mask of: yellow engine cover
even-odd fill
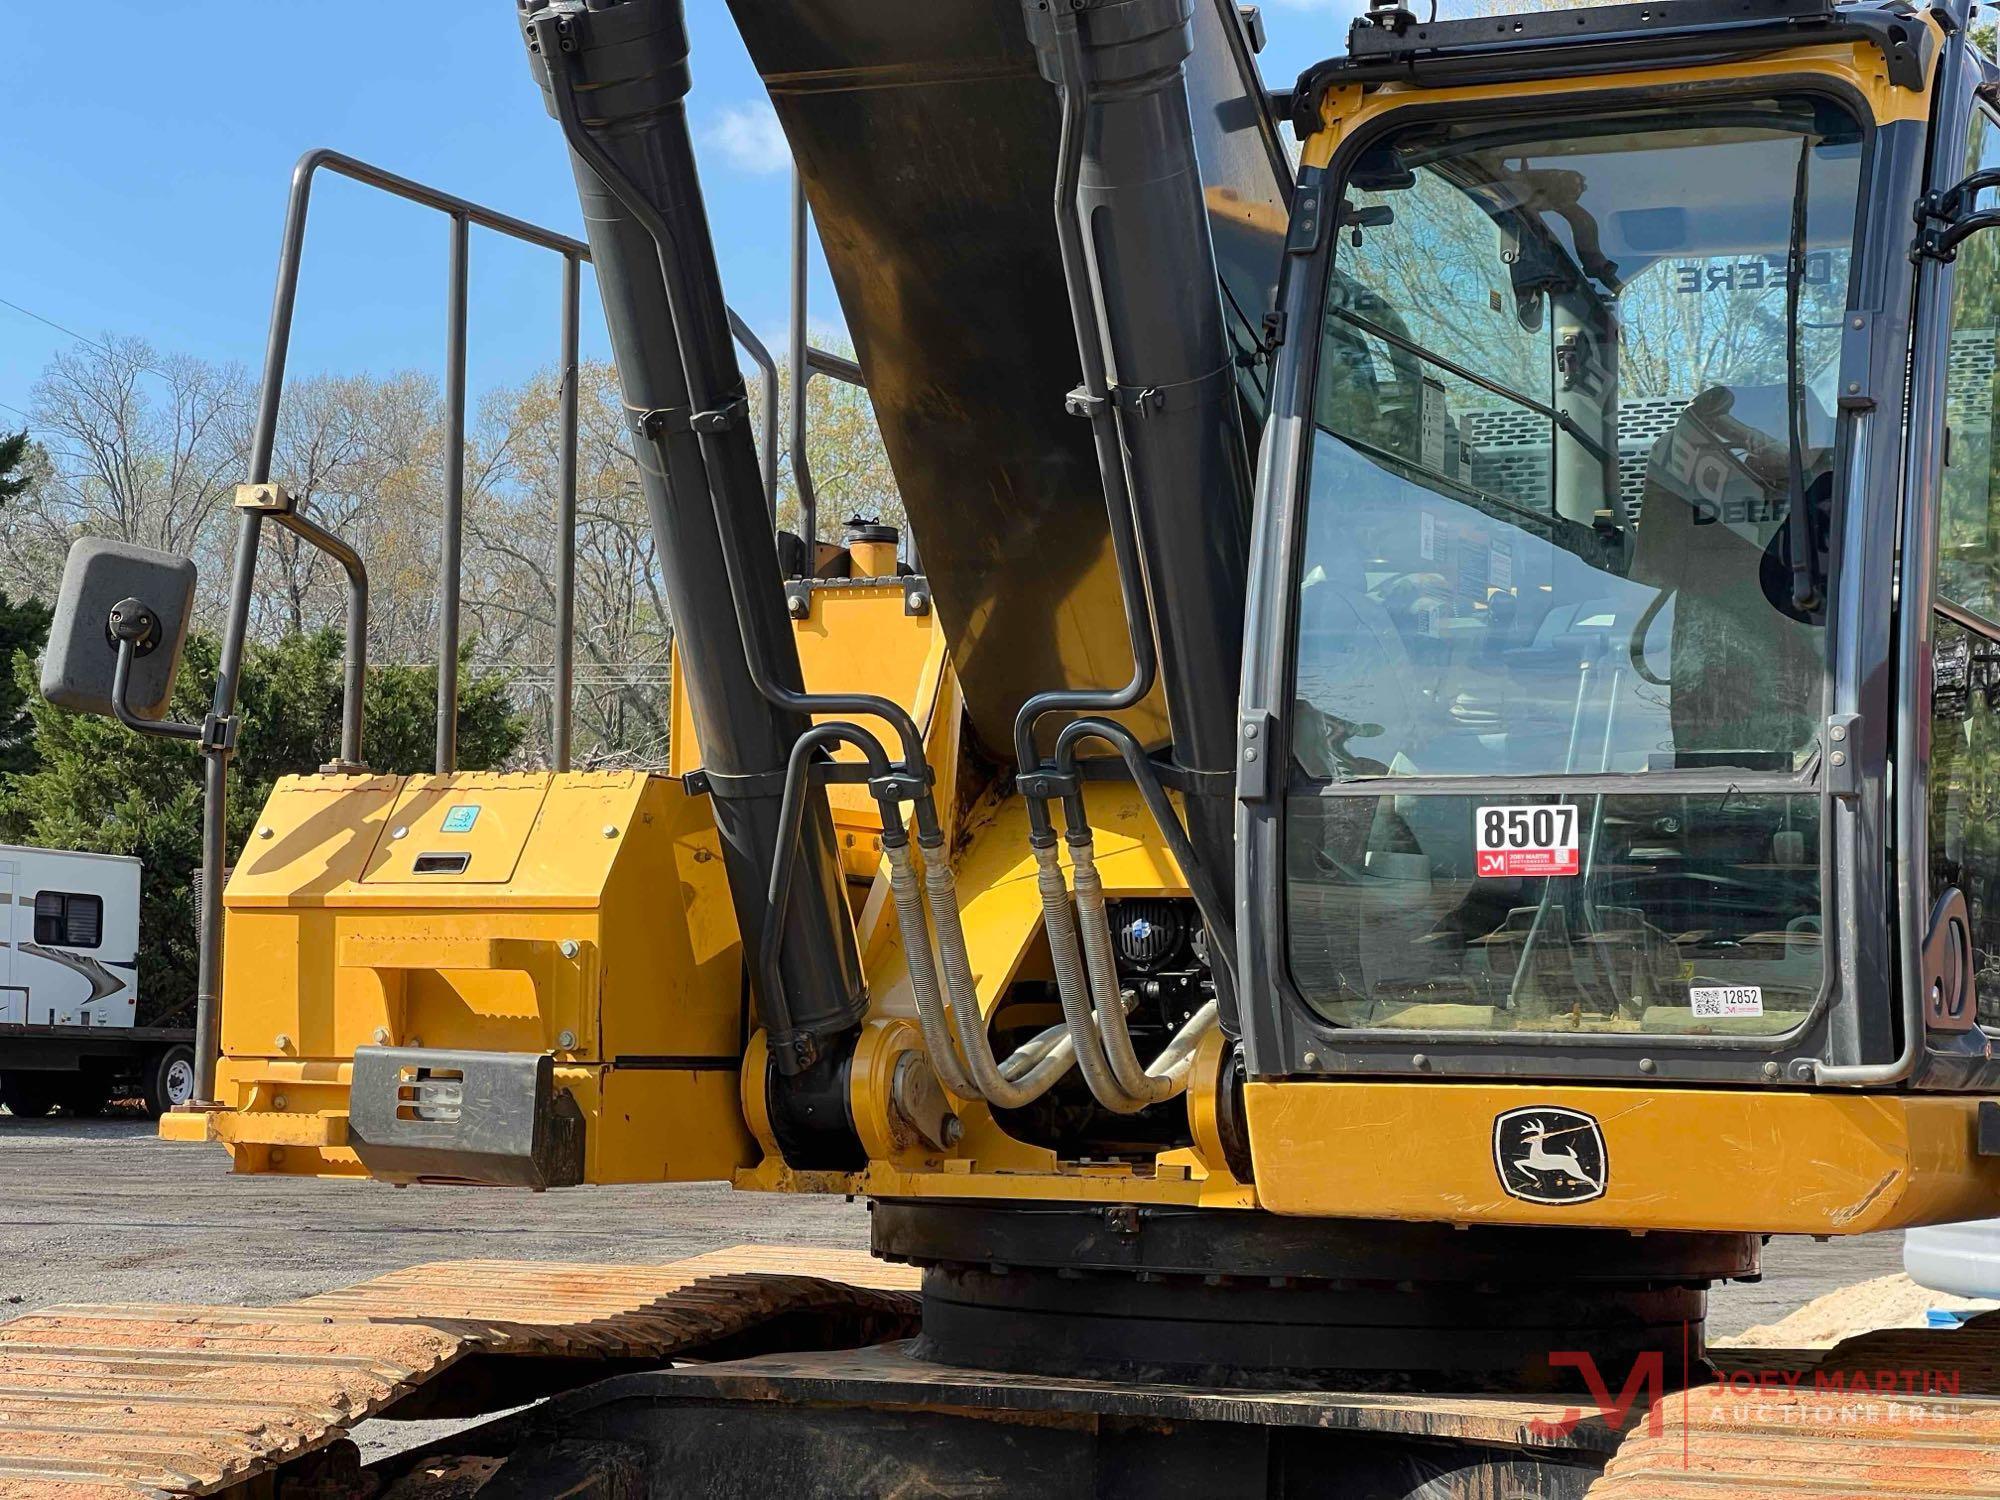
[[[361,1174],[361,1163],[347,1144],[347,1094],[355,1048],[368,1045],[554,1054],[557,1086],[573,1095],[585,1118],[586,1182],[722,1179],[757,1157],[736,1104],[747,1017],[741,950],[709,808],[668,777],[615,773],[287,777],[276,787],[227,885],[219,1115],[169,1117],[166,1133],[223,1141],[239,1171]]]
[[[2000,1202],[2000,1160],[1978,1152],[1977,1099],[1953,1096],[1537,1084],[1350,1080],[1343,1082],[1253,1082],[1245,1090],[1245,1109],[1259,1195],[1265,1207],[1286,1214],[1497,1224],[1836,1235],[1954,1221],[1991,1214]],[[1559,1115],[1593,1138],[1593,1148],[1569,1158],[1593,1178],[1576,1191],[1540,1198],[1520,1196],[1499,1158],[1515,1150],[1499,1125],[1512,1115]]]

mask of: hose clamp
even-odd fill
[[[749,407],[747,395],[737,394],[715,409],[693,412],[689,419],[689,427],[698,434],[713,434],[725,432],[743,423],[747,418]]]

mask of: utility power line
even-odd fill
[[[0,303],[18,313],[52,328],[82,342],[103,349],[104,346],[51,318],[1,296]]]
[[[77,341],[115,358],[119,357],[117,351],[105,344],[81,333],[43,314],[4,297],[0,297],[0,305],[62,333]],[[138,365],[139,369],[163,378],[168,378],[165,372],[151,365]],[[9,405],[7,409],[19,412],[19,408]]]

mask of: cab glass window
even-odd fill
[[[1930,874],[1933,899],[1954,887],[1963,894],[1970,918],[1981,1023],[2000,1027],[2000,486],[1994,438],[1996,380],[2000,378],[2000,235],[1988,230],[1962,243],[1953,266],[1946,401],[1945,463],[1938,497],[1935,598],[1941,616],[1934,621],[1931,748],[1928,793]],[[2000,166],[2000,129],[1983,109],[1973,111],[1963,169]]]
[[[1838,106],[1800,95],[1575,118],[1499,117],[1409,127],[1363,148],[1342,183],[1319,355],[1294,653],[1288,928],[1294,980],[1324,1018],[1355,1026],[1778,1034],[1802,1022],[1823,989],[1818,761],[1824,713],[1837,364],[1863,158],[1863,132]],[[1585,777],[1643,777],[1584,793],[1564,782]]]

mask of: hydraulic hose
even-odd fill
[[[1022,1108],[1045,1093],[1071,1067],[1073,1059],[1053,1049],[1018,1078],[1010,1077],[992,1053],[966,945],[953,874],[940,836],[935,842],[920,836],[919,843],[924,856],[924,885],[936,931],[945,996],[976,1094],[998,1109]],[[1074,963],[1074,926],[1069,929]]]
[[[902,931],[920,1029],[934,1070],[947,1090],[964,1099],[983,1099],[995,1108],[1021,1108],[1043,1095],[1082,1058],[1086,1082],[1099,1102],[1119,1113],[1131,1113],[1183,1091],[1197,1043],[1217,1021],[1217,1006],[1212,1000],[1193,1015],[1150,1068],[1141,1069],[1133,1052],[1126,1016],[1126,996],[1118,990],[1108,947],[1099,962],[1108,963],[1110,1001],[1093,1007],[1077,960],[1077,934],[1054,845],[1037,851],[1038,877],[1065,1020],[1030,1039],[1005,1060],[997,1062],[989,1044],[964,937],[955,884],[941,841],[923,844],[925,862],[921,897],[907,840],[885,844],[892,895]],[[1107,1058],[1106,1048],[1120,1048],[1135,1083],[1127,1088]],[[938,956],[943,960],[943,988],[930,944],[924,897],[937,931]]]
[[[1008,1058],[1001,1063],[1002,1074],[1011,1080],[1020,1078],[1034,1065],[1049,1056],[1058,1052],[1066,1059],[1073,1060],[1074,1048],[1065,1022],[1058,1022],[1039,1033],[1023,1044]]]
[[[1162,784],[1156,767],[1131,732],[1115,720],[1085,717],[1064,727],[1055,746],[1058,775],[1076,777],[1076,744],[1087,738],[1099,738],[1117,749],[1189,887],[1190,894],[1208,930],[1213,961],[1235,985],[1234,923],[1209,872],[1201,861]],[[1090,836],[1080,791],[1065,800],[1069,834]]]
[[[1076,1060],[1093,1097],[1107,1109],[1120,1114],[1136,1113],[1149,1102],[1124,1090],[1110,1068],[1080,948],[1077,920],[1061,868],[1058,845],[1036,845],[1037,880],[1058,994]],[[1111,1006],[1122,1010],[1113,973]]]
[[[1136,1057],[1119,982],[1105,894],[1094,856],[1094,840],[1086,828],[1079,838],[1073,830],[1069,840],[1074,876],[1075,906],[1097,1022],[1097,1029],[1112,1077],[1121,1095],[1136,1109],[1169,1097],[1174,1089],[1169,1078],[1152,1076]]]
[[[1147,1071],[1147,1075],[1167,1077],[1172,1083],[1171,1097],[1185,1091],[1195,1053],[1201,1040],[1219,1021],[1219,1006],[1211,1000],[1198,1009],[1184,1024]],[[1003,1074],[1015,1079],[1046,1057],[1058,1055],[1067,1060],[1073,1056],[1073,1044],[1066,1023],[1056,1023],[1025,1042],[1001,1065]],[[1130,990],[1121,993],[1122,1006],[1128,1013],[1135,997]]]
[[[1022,774],[1039,764],[1033,734],[1038,720],[1050,712],[1111,712],[1134,707],[1151,691],[1158,672],[1149,603],[1130,488],[1110,394],[1103,332],[1093,291],[1077,197],[1083,162],[1088,83],[1075,45],[1076,16],[1060,9],[1051,21],[1061,38],[1057,53],[1061,118],[1057,180],[1054,192],[1054,218],[1082,377],[1072,408],[1090,420],[1095,455],[1106,504],[1112,551],[1133,662],[1133,675],[1121,689],[1050,690],[1027,698],[1015,718],[1015,754]],[[1033,835],[1045,841],[1053,836],[1045,799],[1028,797],[1027,807]]]
[[[789,899],[803,831],[807,797],[813,779],[814,757],[822,746],[845,742],[861,750],[873,775],[879,779],[890,774],[885,751],[877,739],[853,723],[833,722],[808,728],[794,743],[790,752],[779,819],[779,841],[772,864],[767,896],[768,909],[774,914],[783,911]],[[765,924],[758,954],[758,982],[773,996],[784,994],[780,965],[783,935],[782,926],[775,919]],[[883,833],[885,848],[893,841],[908,843],[892,807],[883,807]]]
[[[897,915],[922,1036],[933,1069],[947,1091],[967,1100],[984,1097],[958,1056],[941,999],[938,972],[932,950],[923,894],[907,840],[893,846],[885,844],[884,852],[889,864],[891,896]]]
[[[1132,676],[1121,688],[1047,691],[1024,701],[1015,721],[1016,761],[1022,775],[1040,766],[1034,738],[1037,721],[1050,712],[1114,712],[1140,703],[1158,676],[1152,622],[1129,480],[1118,434],[1105,356],[1105,338],[1095,299],[1078,196],[1084,154],[1088,83],[1077,47],[1075,14],[1060,9],[1054,16],[1061,124],[1053,213],[1081,371],[1081,385],[1071,399],[1073,410],[1088,419],[1106,505],[1113,559],[1133,662]],[[1070,1057],[1079,1063],[1094,1098],[1117,1113],[1134,1113],[1153,1100],[1149,1085],[1124,1083],[1105,1054],[1106,1035],[1123,1036],[1131,1074],[1137,1074],[1108,941],[1087,948],[1079,965],[1076,921],[1061,871],[1047,799],[1029,794],[1026,802],[1051,955],[1064,1014],[1063,1039],[1048,1044],[1048,1058]],[[1092,1011],[1107,1015],[1104,1035]]]
[[[1106,902],[1094,858],[1094,839],[1076,777],[1075,746],[1086,738],[1100,738],[1119,752],[1186,879],[1211,938],[1210,951],[1233,983],[1233,928],[1152,763],[1134,736],[1116,721],[1092,718],[1072,721],[1058,737],[1055,759],[1058,775],[1069,777],[1078,789],[1065,797],[1068,841],[1076,871],[1076,906],[1072,914],[1054,846],[1037,847],[1038,876],[1056,976],[1073,1045],[1094,1096],[1109,1110],[1131,1114],[1178,1091],[1158,1060],[1151,1068],[1141,1068],[1133,1046],[1118,984]],[[1080,938],[1086,974],[1078,974],[1072,947]],[[1094,1014],[1087,1022],[1077,1012],[1086,1004]]]
[[[1196,1052],[1203,1038],[1219,1024],[1219,1002],[1212,999],[1196,1010],[1147,1071],[1147,1077],[1164,1077],[1173,1084],[1168,1097],[1185,1091]]]

